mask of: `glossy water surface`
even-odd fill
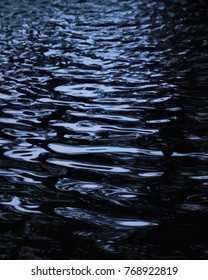
[[[207,128],[208,111],[207,92],[208,70],[208,10],[204,1],[124,0],[90,0],[22,1],[1,0],[0,5],[0,214],[0,259],[204,259],[208,257],[208,169]]]

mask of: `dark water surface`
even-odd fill
[[[77,0],[35,1],[25,0],[19,1],[1,0],[0,5],[0,213],[0,259],[208,259],[208,140],[207,127],[208,111],[207,92],[208,70],[208,11],[206,1],[185,1],[143,0],[103,1]]]

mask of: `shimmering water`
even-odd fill
[[[207,92],[208,70],[208,12],[206,1],[197,1],[125,0],[121,1],[109,0],[90,0],[22,1],[1,0],[0,5],[0,214],[0,259],[204,259],[208,257],[208,170],[207,127],[208,111]]]

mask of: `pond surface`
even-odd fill
[[[208,76],[208,10],[205,1],[195,1],[194,5],[187,1],[139,0],[121,1],[109,0],[101,1],[95,0],[17,1],[1,0],[0,5],[0,213],[0,259],[208,259],[208,253],[208,146],[207,124],[208,116],[207,86]]]

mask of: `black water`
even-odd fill
[[[125,0],[121,1],[109,0],[102,1],[92,0],[21,1],[1,0],[0,5],[0,213],[0,259],[208,259],[208,170],[207,127],[208,111],[207,92],[208,70],[208,12],[206,1]]]

